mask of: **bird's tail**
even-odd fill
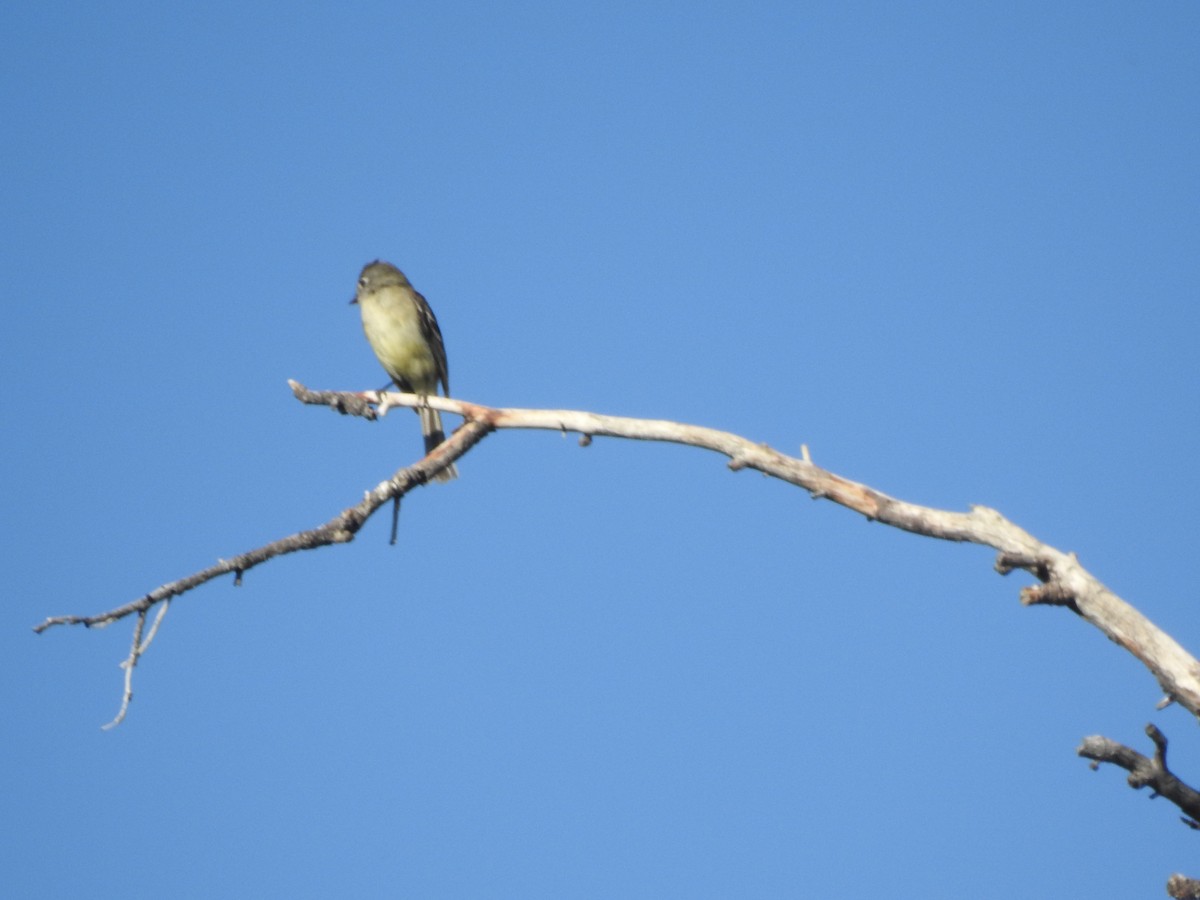
[[[438,410],[423,407],[418,410],[420,417],[426,456],[445,440],[440,414]],[[437,474],[434,480],[441,482],[447,482],[459,476],[456,465],[452,464]]]

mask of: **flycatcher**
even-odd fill
[[[365,265],[359,277],[356,298],[350,302],[360,305],[363,329],[371,348],[389,376],[401,391],[436,397],[440,380],[445,396],[449,396],[447,359],[441,332],[435,316],[426,299],[414,289],[405,275],[392,264],[378,260]],[[426,455],[445,440],[440,414],[436,409],[419,408]],[[457,477],[457,468],[452,465],[435,476],[437,481],[447,481]]]

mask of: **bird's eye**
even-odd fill
[[[367,285],[367,279],[365,276],[360,278],[358,281],[358,286],[361,288],[365,288]]]

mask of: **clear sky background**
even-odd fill
[[[416,418],[402,411],[373,424],[295,403],[285,380],[331,389],[371,389],[384,383],[349,301],[360,266],[379,256],[400,264],[438,312],[456,396],[492,405],[564,407],[679,420],[736,431],[902,498],[944,508],[988,504],[1083,563],[1192,650],[1200,649],[1196,583],[1200,440],[1200,6],[1191,0],[1140,3],[450,3],[16,3],[0,12],[0,264],[3,268],[3,597],[3,892],[12,897],[1158,897],[1171,871],[1200,876],[1198,841],[1171,808],[1074,756],[1081,737],[1098,732],[1145,750],[1148,720],[1166,731],[1179,775],[1200,783],[1200,730],[1183,710],[1155,711],[1156,683],[1133,659],[1067,611],[1019,606],[1025,575],[996,576],[989,551],[901,534],[694,449],[538,433],[497,434],[460,461],[461,480],[411,495],[393,548],[383,514],[350,545],[284,559],[178,599],[137,675],[129,721],[111,732],[132,625],[30,633],[46,615],[100,612],[236,553],[324,521],[421,453]]]

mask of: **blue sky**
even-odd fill
[[[787,4],[114,4],[102,9],[48,1],[0,12],[0,203],[8,325],[3,331],[3,591],[5,882],[14,897],[874,897],[1152,896],[1173,870],[1200,876],[1194,838],[1174,813],[1073,756],[1080,738],[1097,732],[1142,748],[1148,720],[1167,732],[1179,775],[1200,782],[1200,734],[1182,710],[1154,711],[1156,685],[1134,660],[1066,611],[1019,607],[1022,576],[996,577],[989,552],[900,534],[692,449],[531,433],[495,435],[460,462],[461,480],[408,498],[395,548],[381,516],[353,544],[285,559],[177,600],[137,676],[129,721],[109,733],[131,629],[28,631],[46,615],[104,610],[233,554],[324,521],[420,452],[416,419],[403,413],[371,425],[293,402],[288,377],[317,388],[370,389],[384,380],[348,303],[360,265],[379,256],[402,266],[440,318],[456,396],[493,405],[566,407],[686,421],[735,431],[915,502],[955,509],[986,503],[1066,551],[1194,651],[1200,299],[1200,7],[1193,3]]]

